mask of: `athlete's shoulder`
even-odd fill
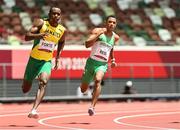
[[[65,31],[67,30],[66,27],[59,23],[58,26],[59,29]]]
[[[91,32],[91,33],[95,33],[93,34],[100,32],[101,30],[101,32],[107,29],[105,28],[94,28]]]
[[[44,20],[39,18],[35,18],[37,19],[34,19],[33,24],[33,26],[41,27],[44,23]]]
[[[116,41],[118,41],[120,37],[119,36],[118,34],[114,32],[114,36]]]

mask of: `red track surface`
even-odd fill
[[[158,130],[162,129],[167,130],[171,129],[172,130],[180,130],[180,102],[133,102],[129,103],[105,102],[98,102],[96,109],[96,115],[91,117],[87,115],[87,110],[90,104],[86,102],[84,103],[42,103],[39,108],[40,118],[38,119],[30,119],[26,116],[31,108],[32,104],[0,104],[0,129],[7,130],[14,129],[22,130],[20,129],[31,130],[53,129],[72,130],[118,130],[130,129],[137,130],[142,130],[153,129]]]

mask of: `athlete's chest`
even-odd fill
[[[114,36],[112,35],[113,36],[108,36],[104,34],[101,34],[98,39],[98,41],[106,44],[110,46],[112,46],[114,43]]]

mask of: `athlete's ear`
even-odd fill
[[[50,11],[48,14],[48,18],[50,18]]]
[[[62,23],[61,22],[62,15],[60,15],[60,20],[59,18],[58,23]]]
[[[52,14],[51,8],[48,14],[48,18],[50,19]]]

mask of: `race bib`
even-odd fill
[[[101,56],[105,58],[108,56],[108,52],[109,48],[105,48],[101,47],[100,48],[99,47],[95,53],[95,55],[97,55]]]
[[[39,48],[38,49],[43,51],[52,52],[53,51],[55,47],[55,43],[46,41],[41,39],[39,44]]]
[[[108,60],[110,53],[110,52],[112,48],[111,46],[101,42],[98,42],[92,49],[91,56],[92,58],[97,60],[100,59],[102,60],[100,61],[108,61]]]

